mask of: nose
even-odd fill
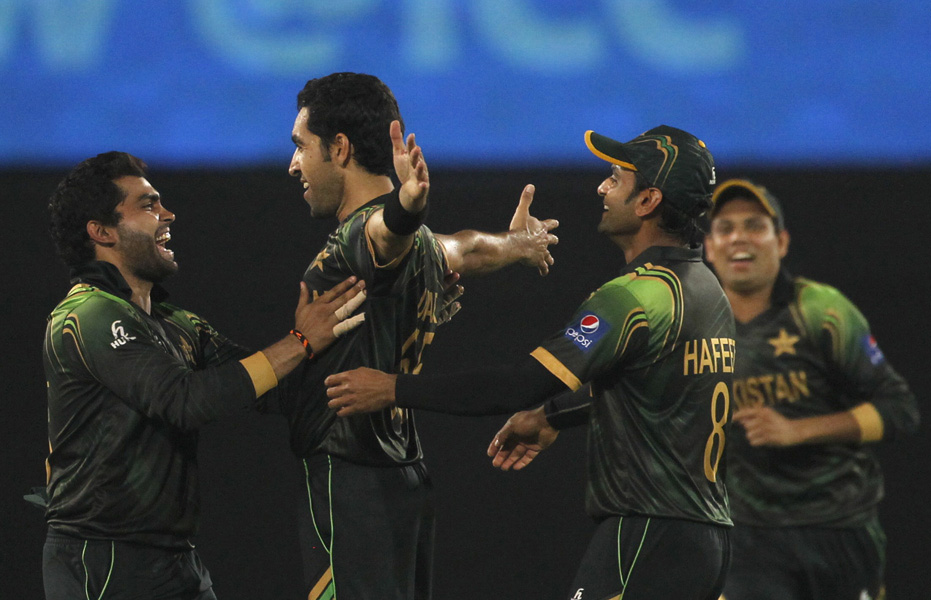
[[[607,194],[608,190],[608,186],[611,179],[606,179],[598,186],[597,191],[598,195],[603,197]]]
[[[300,175],[300,167],[297,158],[297,149],[292,155],[292,158],[288,168],[288,172],[292,177],[296,177]]]
[[[175,221],[175,214],[170,211],[166,208],[163,207],[159,215],[159,221],[170,223]]]

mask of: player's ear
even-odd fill
[[[662,191],[657,188],[648,188],[642,191],[636,202],[636,213],[640,218],[645,218],[653,214],[658,214],[657,209],[663,199]]]
[[[778,249],[780,258],[784,258],[787,254],[790,242],[790,235],[787,230],[783,229],[777,233],[778,241]]]
[[[118,239],[118,235],[116,231],[116,227],[106,225],[96,220],[87,221],[86,227],[86,231],[90,239],[94,243],[109,247],[112,247]]]
[[[711,241],[712,241],[710,232],[705,235],[703,242],[703,247],[705,254],[705,258],[707,262],[711,262],[713,263],[715,256],[714,250]]]
[[[347,136],[342,133],[338,133],[330,145],[330,151],[333,161],[344,167],[348,165],[349,161],[352,157],[352,146]]]

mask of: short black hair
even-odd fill
[[[122,216],[115,209],[125,198],[125,193],[114,181],[125,176],[146,177],[147,166],[141,159],[124,152],[110,151],[85,160],[79,164],[60,182],[51,196],[49,204],[50,217],[50,233],[59,255],[68,266],[74,267],[94,259],[95,255],[93,245],[87,233],[86,226],[89,221],[95,220],[107,225],[116,225]]]
[[[707,229],[704,216],[712,204],[708,201],[700,208],[700,212],[696,217],[690,216],[666,199],[665,195],[658,208],[659,226],[662,231],[674,235],[681,243],[693,246],[699,245]],[[634,194],[653,187],[641,173],[635,172],[636,177]]]
[[[689,216],[668,202],[662,202],[660,208],[660,216],[659,227],[664,231],[674,235],[684,244],[694,247],[700,245],[707,230],[706,220],[704,212],[697,217]]]
[[[371,174],[391,176],[393,170],[393,151],[389,133],[390,123],[394,120],[400,121],[402,134],[405,127],[395,97],[389,88],[375,76],[364,74],[343,72],[309,80],[297,97],[297,110],[308,108],[307,126],[309,131],[320,138],[326,148],[332,143],[339,132],[346,135],[353,148],[353,156],[358,164]]]

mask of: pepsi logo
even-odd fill
[[[595,333],[593,332],[597,331],[600,325],[600,321],[598,317],[590,314],[582,318],[580,324],[580,329],[583,333],[588,334]]]

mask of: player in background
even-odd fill
[[[82,162],[58,185],[50,200],[51,232],[57,251],[71,270],[73,288],[48,318],[43,357],[48,392],[47,535],[43,555],[43,576],[47,600],[123,597],[170,600],[215,599],[209,574],[193,547],[199,519],[199,484],[196,455],[199,426],[225,415],[244,411],[313,352],[322,352],[349,323],[338,323],[340,309],[350,313],[362,298],[362,284],[347,280],[312,303],[303,283],[291,335],[255,354],[229,341],[198,316],[164,302],[167,294],[159,284],[178,270],[173,251],[167,248],[175,218],[146,177],[146,165],[139,159],[123,152],[108,152]]]
[[[790,275],[780,263],[788,252],[789,238],[780,204],[770,192],[750,181],[735,179],[721,183],[714,191],[711,228],[706,240],[706,253],[722,284],[736,317],[738,353],[733,397],[736,407],[727,458],[727,481],[735,527],[733,534],[734,556],[724,595],[728,600],[802,598],[817,600],[877,600],[883,596],[885,538],[877,517],[877,507],[883,496],[882,472],[872,448],[876,443],[916,431],[919,421],[918,408],[906,383],[885,360],[861,312],[838,290],[822,283]]]
[[[394,375],[363,368],[327,377],[330,404],[341,416],[391,407],[402,410],[413,408],[467,415],[496,414],[525,408],[590,382],[592,397],[583,408],[568,408],[552,399],[539,409],[523,413],[498,435],[494,449],[503,461],[516,443],[538,450],[552,441],[556,427],[588,424],[586,509],[599,522],[567,598],[578,600],[681,598],[715,600],[722,588],[730,553],[728,534],[731,523],[721,467],[729,415],[734,353],[734,320],[722,288],[702,259],[698,221],[709,208],[714,179],[713,157],[703,142],[687,132],[661,125],[624,144],[589,131],[584,138],[592,153],[610,163],[610,174],[597,189],[604,211],[598,229],[619,247],[628,263],[619,276],[600,287],[577,309],[566,328],[549,337],[520,364],[459,373],[431,375]]]
[[[428,599],[431,595],[434,520],[431,482],[424,466],[413,412],[395,407],[342,420],[327,405],[325,375],[364,366],[395,373],[419,373],[423,355],[443,317],[444,295],[452,272],[466,275],[489,272],[519,261],[546,274],[553,261],[547,247],[557,242],[554,220],[539,221],[528,214],[534,187],[526,187],[506,233],[492,234],[466,230],[452,235],[435,234],[424,224],[430,180],[424,156],[412,133],[404,141],[401,115],[391,90],[373,75],[336,73],[309,81],[298,96],[298,112],[291,135],[296,148],[288,171],[300,180],[313,217],[340,221],[304,274],[304,281],[314,294],[351,275],[367,282],[366,323],[334,345],[316,364],[304,366],[282,397],[279,409],[289,419],[292,450],[304,465],[307,494],[299,508],[299,531],[309,600],[378,598],[382,600]],[[401,187],[391,182],[394,170]]]

